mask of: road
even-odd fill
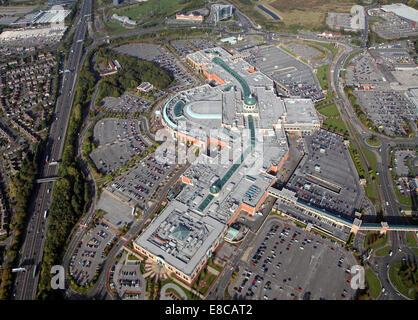
[[[361,147],[371,149],[377,156],[377,166],[380,183],[378,190],[381,198],[381,203],[386,220],[390,224],[408,224],[400,214],[398,210],[399,205],[394,192],[389,169],[390,164],[389,151],[392,146],[399,145],[417,145],[417,138],[392,138],[371,131],[361,123],[354,111],[349,101],[344,92],[340,71],[343,69],[345,62],[351,53],[358,51],[358,48],[350,51],[346,51],[340,55],[338,59],[332,64],[330,69],[331,81],[331,86],[336,92],[338,97],[337,102],[343,120],[350,125],[353,130],[354,137]],[[373,134],[378,137],[383,145],[377,150],[374,148],[369,148],[365,143],[365,139]]]
[[[161,204],[165,199],[170,189],[183,173],[189,168],[190,164],[187,164],[179,169],[160,192],[154,204],[137,220],[134,223],[128,232],[122,237],[121,237],[108,254],[103,266],[102,270],[94,286],[83,298],[88,299],[102,297],[106,296],[107,276],[113,262],[114,258],[118,253],[122,247],[131,241],[143,227],[149,218],[157,211]],[[76,247],[84,234],[83,229],[79,228],[69,244],[63,260],[63,264],[66,269],[68,268],[71,257]],[[66,293],[67,298],[71,299],[81,295],[75,294],[69,287]],[[90,210],[85,220],[86,221],[91,220],[94,210]]]
[[[58,165],[53,163],[60,160],[64,145],[64,139],[68,124],[75,91],[75,87],[82,54],[83,42],[87,28],[87,22],[90,18],[91,10],[91,0],[84,0],[80,9],[79,15],[75,22],[77,26],[70,51],[66,68],[71,71],[63,74],[62,85],[59,89],[59,94],[56,105],[56,116],[51,126],[46,148],[46,157],[48,157],[48,162],[43,163],[40,172],[40,178],[45,178],[58,175]],[[25,266],[28,272],[19,273],[16,277],[13,293],[13,299],[20,300],[35,300],[43,252],[47,220],[45,217],[45,213],[49,208],[51,202],[52,194],[53,182],[35,185],[34,196],[35,200],[33,201],[28,213],[28,223],[26,231],[26,235],[22,246],[19,266]],[[37,270],[34,278],[35,266]]]
[[[365,127],[357,117],[349,101],[344,92],[340,71],[342,70],[346,60],[355,50],[351,50],[342,53],[330,67],[331,82],[331,86],[337,94],[337,103],[342,119],[351,126],[351,133],[361,147],[370,149],[375,153],[377,161],[377,172],[379,179],[378,191],[380,195],[385,220],[390,224],[397,224],[404,225],[409,223],[400,213],[398,209],[401,206],[397,200],[392,181],[391,172],[389,171],[390,163],[390,149],[394,146],[401,145],[416,146],[418,142],[415,134],[415,138],[392,138],[370,131],[369,128]],[[390,283],[388,272],[389,266],[403,258],[416,263],[416,256],[408,247],[405,232],[390,232],[389,234],[393,255],[380,258],[373,256],[367,262],[369,266],[378,276],[383,288],[385,288],[385,292],[380,295],[379,299],[383,300],[392,299],[405,299]],[[372,135],[377,136],[381,142],[381,146],[377,148],[368,147],[364,140]]]
[[[397,262],[402,261],[402,259],[406,259],[406,261],[410,261],[416,264],[417,262],[417,258],[414,254],[409,248],[407,244],[406,237],[404,232],[392,232],[388,234],[389,238],[388,244],[390,243],[393,254],[382,257],[378,257],[373,254],[367,262],[368,265],[378,276],[383,288],[385,289],[385,292],[380,294],[379,300],[386,300],[390,299],[395,300],[404,300],[405,298],[394,289],[389,279],[389,267],[393,264]]]

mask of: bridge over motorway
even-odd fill
[[[54,182],[60,178],[57,176],[54,176],[50,177],[40,178],[36,180],[36,183],[40,183],[38,184],[45,183]]]

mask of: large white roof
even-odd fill
[[[383,11],[388,12],[392,12],[395,14],[408,20],[418,22],[418,10],[401,3],[395,3],[397,4],[385,5],[381,7]]]

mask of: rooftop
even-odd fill
[[[404,18],[411,21],[418,22],[418,10],[415,9],[411,7],[401,3],[394,3],[396,4],[384,5],[380,8],[386,12],[392,12],[400,17]]]
[[[218,221],[208,216],[202,216],[189,209],[188,206],[174,199],[158,217],[154,219],[144,232],[135,240],[136,244],[149,251],[185,274],[191,276],[195,269],[208,254],[209,256],[213,244],[218,240],[220,235],[226,230],[226,226]]]

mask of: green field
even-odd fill
[[[417,283],[418,276],[418,272],[417,265],[415,264],[403,262],[398,262],[391,266],[389,270],[389,274],[390,280],[396,289],[401,293],[409,298],[414,300],[418,299],[418,281]]]
[[[206,284],[210,287],[216,278],[217,277],[213,274],[210,274],[207,279],[206,282]]]
[[[382,257],[387,256],[391,250],[391,246],[387,246],[387,247],[377,250],[375,254],[377,255],[375,256]]]
[[[347,132],[347,129],[344,123],[341,119],[327,118],[329,119],[325,119],[323,123],[323,127],[327,130],[334,132],[338,132],[343,134]]]
[[[357,1],[351,0],[262,0],[258,1],[254,0],[231,0],[230,2],[239,9],[256,23],[261,25],[264,29],[295,33],[299,30],[303,29],[310,30],[324,30],[326,27],[325,21],[328,12],[350,12],[351,7]],[[274,20],[256,6],[260,4],[265,6],[270,10],[274,12],[281,17],[280,21]]]
[[[108,30],[109,34],[114,35],[126,32],[128,29],[123,27],[120,23],[116,22],[112,22],[106,21],[104,22],[107,32]]]
[[[412,205],[412,200],[411,196],[401,194],[401,193],[397,187],[396,183],[394,181],[393,183],[395,191],[396,194],[399,202],[403,205],[411,207]]]
[[[366,235],[364,245],[365,248],[370,248],[375,249],[375,250],[384,246],[387,242],[387,234],[381,235],[377,232],[368,232]]]
[[[381,292],[382,288],[381,284],[378,278],[375,273],[371,269],[367,269],[365,275],[368,286],[369,291],[371,296],[375,299],[377,299],[379,296]]]
[[[167,17],[173,16],[176,13],[180,11],[187,11],[200,8],[204,6],[204,0],[149,0],[149,1],[141,3],[134,4],[111,10],[110,16],[114,13],[122,16],[126,16],[136,21],[140,24],[147,23],[156,23],[161,22]]]
[[[412,247],[416,246],[416,240],[413,233],[411,232],[409,232],[406,234],[408,245]]]
[[[327,117],[335,117],[339,116],[339,112],[335,104],[332,104],[327,106],[319,108],[318,111],[321,114]]]

